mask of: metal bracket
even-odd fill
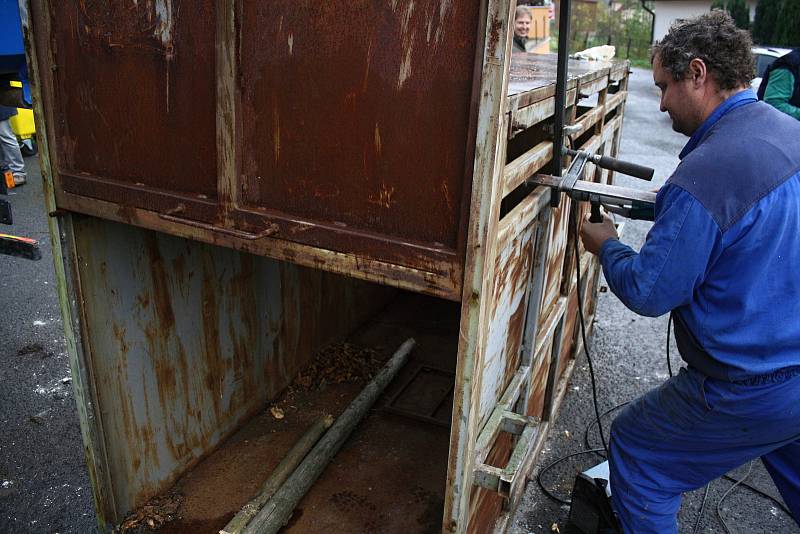
[[[474,484],[498,493],[504,497],[510,497],[514,490],[521,482],[519,470],[531,452],[537,435],[540,422],[538,418],[518,414],[511,409],[517,402],[530,372],[530,366],[521,366],[507,388],[479,436],[476,445],[476,463],[473,474]],[[507,465],[503,468],[487,465],[486,460],[501,431],[517,436],[517,440]]]

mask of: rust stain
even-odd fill
[[[391,186],[388,188],[386,184],[382,183],[377,196],[373,195],[370,195],[369,200],[370,203],[375,204],[388,209],[397,201],[394,200],[395,188]]]
[[[531,378],[533,386],[527,404],[527,415],[541,418],[544,416],[543,412],[545,400],[545,396],[551,358],[549,353],[540,355],[537,359],[532,370]],[[546,344],[549,349],[553,344]]]
[[[467,528],[468,534],[483,534],[492,531],[492,527],[502,511],[504,498],[499,494],[474,485],[471,490],[469,518]],[[493,466],[500,466],[505,467],[510,457],[512,449],[511,435],[507,433],[500,433],[487,458],[486,463]]]
[[[204,255],[204,268],[201,289],[201,309],[203,341],[203,382],[211,404],[214,416],[212,427],[221,422],[223,414],[221,404],[223,392],[222,386],[225,374],[225,366],[220,353],[220,343],[219,322],[217,302],[217,289],[219,285],[212,275],[212,267]]]

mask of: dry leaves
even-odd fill
[[[156,497],[150,500],[142,506],[131,513],[121,524],[119,532],[123,533],[145,532],[151,530],[156,530],[168,523],[178,518],[181,505],[184,497],[178,493],[172,493],[165,495]]]
[[[357,347],[349,343],[336,343],[328,346],[318,352],[313,361],[305,370],[300,373],[294,383],[297,388],[308,391],[320,389],[326,385],[350,382],[365,382],[371,380],[384,364],[376,351],[368,348]]]

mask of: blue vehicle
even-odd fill
[[[20,108],[31,108],[31,98],[19,7],[17,0],[0,0],[0,104]],[[27,238],[0,233],[0,253],[36,260],[40,259],[41,255],[37,241]],[[0,223],[11,225],[13,220],[10,202],[0,198]],[[14,184],[10,171],[1,168],[2,174],[0,181],[0,195],[7,195]]]
[[[28,72],[23,39],[19,3],[15,0],[0,0],[0,104],[16,107],[30,107],[32,102],[28,78]],[[22,90],[12,86],[11,81],[22,82]]]

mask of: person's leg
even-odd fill
[[[16,136],[11,128],[9,120],[0,121],[0,148],[2,151],[2,164],[9,169],[15,177],[15,181],[19,183],[24,183],[25,177],[24,160],[20,150],[18,141]]]
[[[762,456],[762,460],[786,503],[793,515],[796,522],[800,525],[800,439]]]
[[[748,387],[707,379],[695,371],[682,369],[678,375],[632,403],[617,417],[612,426],[610,449],[610,465],[612,504],[625,534],[677,533],[677,514],[682,493],[702,487],[710,481],[756,457],[763,455],[794,440],[800,432],[800,420],[789,415],[800,398],[797,393],[800,377],[794,378],[794,389],[772,384]]]

